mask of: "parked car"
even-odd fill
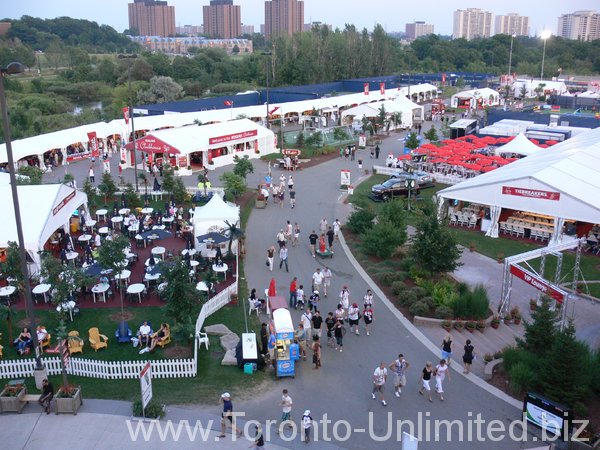
[[[405,184],[405,179],[397,178],[390,178],[390,179],[381,184],[374,185],[372,188],[372,192],[371,197],[375,200],[381,200],[385,201],[397,197],[408,197],[408,190]],[[412,190],[412,196],[420,195],[420,185],[417,188]]]

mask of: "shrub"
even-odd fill
[[[402,281],[394,281],[391,286],[391,289],[394,295],[398,296],[408,289],[408,286]]]
[[[434,285],[432,290],[431,295],[434,301],[437,306],[444,306],[452,308],[458,296],[457,292],[454,285],[448,280],[442,280]]]
[[[422,287],[418,286],[416,286],[411,289],[419,299],[421,299],[425,297],[427,297],[428,293],[426,289]]]
[[[144,416],[147,418],[159,419],[165,417],[165,412],[163,406],[157,402],[153,400],[149,402],[145,409],[142,408],[142,404],[141,400],[137,400],[133,403],[132,407],[133,417],[140,417]]]
[[[378,277],[380,281],[384,286],[391,286],[393,282],[397,281],[401,281],[398,277],[398,273],[396,272],[391,272],[387,271],[382,273]]]
[[[441,319],[451,319],[453,316],[453,311],[451,308],[441,305],[443,306],[438,306],[435,310],[435,314],[436,318]]]
[[[353,212],[348,219],[346,225],[350,231],[356,234],[361,234],[365,232],[373,227],[373,222],[375,215],[371,210],[367,209],[358,209]]]
[[[518,362],[509,370],[509,375],[513,389],[517,392],[523,392],[528,390],[532,388],[534,384],[536,375],[534,371],[524,362]]]
[[[420,300],[415,302],[411,305],[409,309],[410,313],[416,316],[422,316],[426,315],[429,311],[429,306],[424,302]]]
[[[452,306],[455,316],[460,317],[464,317],[474,319],[482,319],[487,316],[489,308],[489,301],[486,290],[482,285],[478,285],[472,292],[468,291],[457,297]]]
[[[420,300],[427,304],[430,309],[435,307],[436,306],[432,298],[427,296],[423,297],[422,296]]]
[[[378,219],[381,221],[386,221],[390,222],[395,226],[400,229],[404,230],[406,233],[406,217],[407,213],[404,208],[404,204],[402,200],[398,199],[395,199],[384,204],[381,208],[378,215]],[[406,237],[403,239],[406,240]]]
[[[414,260],[410,257],[409,256],[404,258],[400,261],[400,268],[405,272],[411,273],[410,272],[411,268],[415,265]]]
[[[414,304],[416,302],[420,300],[412,290],[408,289],[407,289],[398,296],[401,304],[406,306],[410,306]]]
[[[396,248],[404,243],[407,235],[405,229],[398,229],[395,225],[388,221],[380,221],[364,233],[363,242],[364,251],[368,254],[376,256],[383,259],[389,258]]]

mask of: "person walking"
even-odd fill
[[[309,345],[312,337],[312,312],[310,308],[307,308],[302,314],[300,320],[302,324],[306,334],[306,341]]]
[[[334,326],[335,348],[335,350],[339,350],[341,353],[343,349],[343,338],[345,329],[343,326],[343,322],[338,320],[337,320]]]
[[[284,245],[280,248],[279,254],[280,260],[279,268],[281,269],[283,264],[285,263],[286,271],[287,272],[289,272],[288,261],[288,250],[284,243]]]
[[[318,290],[314,290],[312,295],[310,296],[309,301],[309,308],[313,310],[314,311],[318,311],[319,309],[320,297],[319,292]]]
[[[399,354],[397,359],[389,366],[390,370],[394,373],[394,380],[395,396],[399,398],[402,391],[402,387],[406,385],[406,371],[410,365],[405,359],[403,354]]]
[[[288,219],[286,223],[285,235],[286,241],[292,241],[293,235],[293,227],[290,221]]]
[[[373,307],[373,294],[371,290],[372,289],[367,289],[365,296],[363,298],[363,305],[364,309],[372,309]]]
[[[304,288],[302,284],[297,288],[296,292],[296,296],[297,302],[295,308],[296,310],[299,303],[302,311],[303,310],[305,305],[305,297]]]
[[[441,346],[442,350],[441,354],[441,358],[447,361],[448,365],[450,365],[450,361],[452,353],[452,339],[450,334],[447,334],[443,341]]]
[[[277,233],[276,238],[280,248],[284,246],[286,243],[286,235],[283,229],[283,228],[279,230],[281,231]]]
[[[332,225],[331,227],[330,225],[326,233],[328,241],[328,246],[329,250],[333,253],[333,244],[335,236]]]
[[[93,167],[90,167],[88,175],[89,177],[90,183],[95,183],[95,175]]]
[[[314,335],[316,336],[313,336],[312,349],[313,353],[312,358],[313,364],[315,364],[314,370],[318,370],[321,366],[321,346],[319,336]]]
[[[283,208],[285,200],[285,190],[284,188],[280,188],[279,193],[279,204],[280,208]]]
[[[290,196],[290,201],[291,209],[294,209],[296,202],[296,191],[294,190],[290,190],[289,194]]]
[[[337,308],[335,311],[335,317],[336,321],[340,322],[343,324],[345,317],[345,312],[343,307],[341,303],[338,303]]]
[[[382,405],[385,406],[387,405],[384,397],[384,391],[385,385],[387,378],[387,369],[384,362],[381,362],[379,366],[375,370],[373,374],[373,383],[372,398],[375,399],[377,398],[376,393],[379,393]]]
[[[348,315],[350,330],[351,333],[355,333],[356,335],[360,335],[359,328],[360,311],[357,304],[353,303],[348,310]]]
[[[298,223],[296,222],[295,222],[293,227],[293,231],[292,246],[295,247],[299,244],[300,228]]]
[[[302,419],[303,436],[303,440],[305,443],[309,443],[313,419],[312,419],[310,410],[305,410]]]
[[[309,240],[312,257],[315,258],[316,256],[316,250],[317,242],[319,237],[313,229],[311,233],[309,236]]]
[[[343,286],[341,291],[339,295],[340,299],[340,305],[341,303],[343,310],[344,308],[344,318],[347,318],[347,315],[350,304],[349,303],[349,297],[350,295],[349,290],[347,286]]]
[[[317,336],[320,339],[322,335],[323,318],[321,315],[319,310],[314,310],[312,318],[312,324],[313,336]]]
[[[339,220],[340,219],[335,219],[335,220],[333,223],[333,228],[335,239],[335,240],[339,240],[339,233],[341,229],[341,224]]]
[[[294,181],[292,177],[292,175],[289,175],[287,183],[288,187],[288,190],[293,190],[294,186]]]
[[[336,340],[334,334],[334,330],[336,323],[336,321],[334,317],[333,312],[329,312],[325,320],[325,324],[327,332],[327,339],[328,337],[327,343],[328,347],[335,347],[335,344]]]
[[[306,333],[304,329],[304,327],[302,323],[300,323],[295,331],[295,338],[298,342],[299,348],[299,356],[306,360]]]
[[[330,268],[326,266],[325,266],[322,272],[323,274],[323,287],[324,297],[327,297],[327,293],[331,285],[332,273]]]
[[[297,281],[297,277],[294,277],[290,284],[289,291],[289,304],[290,308],[298,309],[297,308],[297,302],[298,304],[297,293],[298,286]]]
[[[325,217],[320,222],[319,227],[321,234],[325,234],[327,231],[328,227],[328,223]]]
[[[365,329],[367,337],[368,336],[370,335],[370,327],[373,321],[373,311],[370,307],[366,307],[363,311],[363,318],[365,325]]]
[[[423,395],[423,391],[427,391],[429,401],[432,402],[431,389],[430,383],[433,372],[432,363],[428,361],[423,369],[420,380],[421,380],[421,387],[418,394]]]
[[[449,382],[450,380],[450,376],[449,367],[447,364],[445,359],[441,359],[439,364],[436,367],[434,372],[435,376],[436,386],[436,390],[440,397],[440,401],[444,401],[443,390],[443,383],[447,374]]]
[[[221,434],[216,437],[220,438],[224,438],[226,436],[225,433],[227,427],[231,427],[232,431],[236,433],[238,437],[241,437],[241,431],[237,428],[233,422],[233,406],[230,394],[226,392],[221,395],[220,401],[223,403],[223,409],[221,421]]]
[[[321,290],[324,279],[324,276],[320,268],[317,268],[315,272],[313,273],[312,278],[312,288],[313,292],[316,290],[320,292]]]
[[[274,259],[274,255],[276,250],[274,246],[272,246],[267,249],[267,260],[270,271],[273,271]]]
[[[282,408],[282,413],[280,427],[280,429],[282,425],[286,426],[290,429],[294,428],[293,427],[291,419],[291,413],[293,404],[293,400],[289,394],[287,389],[283,389],[282,394],[281,404]],[[289,422],[286,424],[284,423]]]
[[[378,159],[379,157],[380,152],[380,148],[379,145],[376,145],[375,150],[375,158]]]
[[[471,343],[471,339],[468,339],[464,347],[463,361],[464,367],[463,373],[466,374],[470,373],[470,369],[473,361],[474,359],[474,347]]]

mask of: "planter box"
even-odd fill
[[[65,398],[60,398],[55,396],[54,400],[55,402],[55,412],[57,415],[61,413],[68,413],[76,415],[78,410],[83,402],[81,391],[81,389],[77,388],[73,397]]]
[[[255,203],[255,208],[260,209],[264,209],[266,206],[266,201],[264,200],[256,200]]]
[[[17,396],[13,397],[5,396],[7,389],[5,388],[0,394],[0,413],[9,412],[16,412],[20,414],[27,403],[23,398],[27,393],[26,387],[23,387]]]

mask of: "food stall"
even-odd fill
[[[275,356],[275,368],[277,377],[295,376],[295,363],[291,353],[291,347],[294,342],[294,328],[290,313],[286,308],[277,308],[273,313],[273,322],[276,339]]]

